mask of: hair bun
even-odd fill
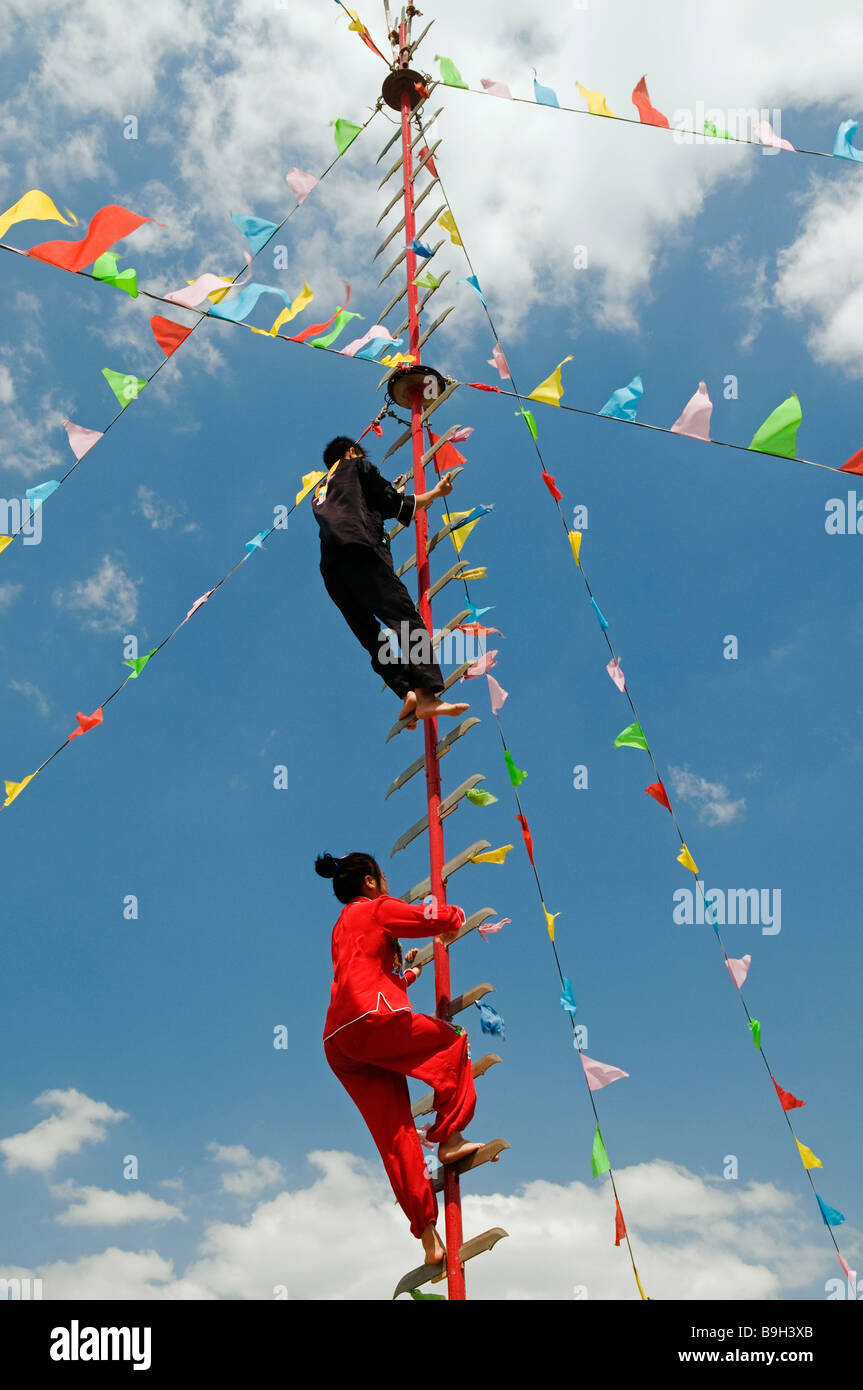
[[[325,853],[317,858],[315,862],[315,870],[318,875],[324,878],[334,879],[339,871],[339,861],[329,853]]]

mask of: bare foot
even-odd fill
[[[460,1132],[456,1132],[440,1144],[438,1150],[438,1159],[443,1164],[453,1163],[470,1155],[482,1147],[482,1142],[466,1141]]]
[[[435,1265],[445,1261],[445,1248],[442,1242],[434,1224],[429,1224],[423,1232],[421,1238],[425,1254],[424,1264]]]
[[[416,713],[417,719],[424,720],[444,716],[458,717],[466,712],[469,707],[469,703],[449,703],[433,697],[426,696],[425,698],[417,697]]]
[[[417,701],[417,694],[413,691],[409,691],[405,697],[402,708],[399,714],[399,720],[406,720],[406,728],[413,729],[417,727],[417,719],[416,715]]]

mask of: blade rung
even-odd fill
[[[431,335],[444,321],[454,309],[456,305],[451,305],[446,308],[430,326],[419,339],[418,348],[420,350]]]
[[[436,747],[436,756],[438,760],[444,756],[456,740],[481,722],[476,716],[471,716],[460,724],[443,739],[439,740]],[[424,768],[425,758],[423,754],[394,780],[386,794],[385,800],[395,791],[399,789]]]
[[[430,1090],[412,1104],[411,1113],[414,1118],[430,1113],[434,1110],[434,1091]],[[475,1080],[484,1074],[493,1065],[503,1061],[497,1054],[488,1053],[472,1064],[472,1075]]]
[[[460,802],[466,795],[467,791],[471,790],[479,783],[485,780],[484,774],[473,774],[440,803],[438,809],[438,816],[441,821],[458,808]],[[408,845],[428,828],[430,815],[426,814],[396,841],[391,852],[390,858]]]
[[[465,662],[458,667],[445,679],[442,694],[446,691],[454,684],[458,682],[473,663],[474,662]],[[385,742],[388,742],[406,727],[407,721],[403,719],[399,719],[392,727]]]
[[[471,1007],[490,992],[494,992],[494,987],[486,982],[474,987],[450,1001],[448,1008],[448,1017],[451,1018]]]
[[[485,840],[480,840],[469,846],[443,865],[442,876],[444,884],[449,877],[471,860],[472,856],[491,848],[491,843]],[[406,894],[402,896],[402,901],[412,903],[428,896],[431,891],[431,881],[430,876],[417,884]]]
[[[494,915],[496,909],[490,908],[484,908],[472,914],[466,920],[458,935],[450,945],[449,949],[481,925],[490,917]],[[413,964],[421,966],[427,964],[433,959],[434,951],[434,941],[420,950]]]
[[[501,1153],[511,1147],[506,1140],[498,1138],[483,1145],[465,1158],[449,1166],[459,1177],[468,1172],[486,1163],[498,1160]],[[432,1180],[432,1187],[435,1192],[443,1191],[444,1184],[443,1164],[440,1171],[436,1172]]]
[[[430,417],[458,387],[459,382],[451,382],[436,400],[423,413],[420,424],[424,427]],[[411,439],[411,430],[407,429],[390,447],[383,457],[383,462]]]
[[[426,599],[429,601],[434,597],[449,583],[456,579],[458,579],[463,571],[471,567],[467,561],[460,560],[427,590]]]
[[[495,1227],[463,1243],[459,1251],[459,1261],[463,1264],[477,1255],[492,1249],[499,1240],[509,1235],[503,1228]],[[401,1294],[420,1287],[424,1284],[443,1277],[443,1263],[435,1265],[422,1265],[411,1271],[400,1279],[393,1296],[394,1300]]]

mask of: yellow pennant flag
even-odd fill
[[[582,538],[582,533],[579,531],[569,531],[568,536],[576,566],[580,566],[580,550]]]
[[[687,847],[684,842],[681,853],[677,857],[677,861],[692,872],[697,875],[698,868]]]
[[[4,236],[9,227],[19,222],[27,220],[55,220],[68,225],[75,225],[75,219],[70,220],[62,216],[49,196],[40,190],[34,189],[27,192],[12,206],[0,215],[0,239]]]
[[[589,111],[592,115],[599,115],[614,118],[614,114],[607,105],[605,97],[602,93],[587,89],[577,81],[576,85],[582,98],[587,102]]]
[[[821,1160],[816,1156],[810,1148],[803,1144],[795,1138],[795,1142],[797,1145],[804,1168],[808,1170],[823,1167]]]
[[[465,580],[472,580],[486,577],[487,571],[486,567],[483,566],[463,571],[459,578]]]
[[[6,798],[3,804],[5,808],[19,795],[36,774],[35,773],[26,777],[19,783],[12,781],[5,781]]]
[[[0,536],[0,554],[10,544],[12,543],[13,536]]]
[[[291,320],[311,302],[314,296],[313,292],[304,279],[304,288],[292,302],[290,306],[282,310],[269,331],[270,336],[276,335],[281,325]]]
[[[225,288],[220,290],[216,290],[210,291],[207,297],[213,304],[217,304],[224,298],[228,291],[235,283],[232,277],[218,277]],[[187,279],[186,283],[190,285],[195,282]]]
[[[441,228],[449,233],[453,244],[461,246],[463,245],[451,210],[447,209],[436,222]]]
[[[561,368],[567,362],[573,360],[571,355],[565,358],[556,368],[553,373],[539,384],[530,394],[527,398],[555,406],[559,406],[563,391],[561,376]]]
[[[301,488],[296,495],[296,505],[299,505],[312,490],[327,474],[323,471],[313,471],[302,476],[301,480],[302,484]]]
[[[405,362],[413,363],[415,360],[414,356],[410,354],[397,353],[393,355],[383,356],[380,360],[381,364],[393,367],[397,366]]]
[[[637,1270],[633,1263],[633,1270],[641,1298],[644,1301],[650,1301],[645,1294],[641,1284]]]
[[[509,851],[513,849],[512,844],[476,854],[471,857],[471,862],[478,863],[503,864]]]
[[[555,939],[555,931],[554,924],[556,917],[561,914],[558,912],[553,914],[548,911],[543,900],[542,904],[549,936],[553,943]]]
[[[479,518],[478,518],[463,526],[450,531],[450,536],[457,554],[460,555],[462,547]],[[470,515],[472,508],[465,511],[451,512],[450,519],[454,521],[462,520]],[[445,516],[441,519],[446,522],[447,518]]]

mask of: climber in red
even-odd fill
[[[426,1170],[421,1144],[411,1113],[408,1075],[432,1085],[437,1117],[427,1136],[437,1144],[440,1163],[454,1163],[482,1146],[464,1139],[461,1130],[473,1117],[476,1099],[467,1035],[461,1028],[439,1018],[413,1012],[406,991],[419,975],[419,968],[402,972],[402,954],[398,937],[439,937],[444,945],[451,943],[465,919],[461,908],[442,904],[434,914],[427,904],[409,905],[389,895],[386,878],[372,855],[353,853],[338,859],[326,853],[315,861],[316,873],[334,880],[334,895],[345,905],[332,932],[333,981],[324,1034],[326,1060],[363,1115],[379,1151],[396,1198],[408,1218],[412,1234],[423,1241],[426,1264],[436,1264],[445,1259],[445,1249],[436,1228],[437,1200]]]

